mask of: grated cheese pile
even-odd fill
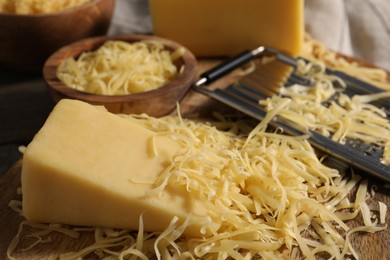
[[[172,186],[183,186],[192,197],[204,202],[210,213],[203,228],[204,233],[211,234],[200,238],[183,237],[182,233],[190,221],[190,216],[187,220],[173,218],[171,224],[162,233],[148,233],[143,230],[142,216],[140,216],[140,229],[135,234],[130,231],[98,228],[94,230],[94,243],[81,250],[64,254],[59,259],[78,259],[82,257],[91,258],[93,253],[99,258],[112,256],[116,259],[127,259],[132,256],[141,259],[149,259],[155,257],[159,259],[251,259],[255,258],[274,259],[287,259],[302,256],[308,259],[314,259],[321,256],[343,259],[352,255],[358,258],[358,254],[351,246],[351,236],[357,232],[377,232],[385,229],[386,204],[376,202],[372,205],[368,204],[369,196],[367,181],[361,181],[359,176],[342,176],[339,172],[324,165],[304,137],[294,137],[282,135],[277,132],[266,132],[267,122],[263,121],[254,129],[243,121],[233,122],[228,120],[211,123],[171,116],[158,119],[143,115],[139,116],[123,116],[129,120],[134,120],[161,135],[168,136],[180,143],[186,148],[184,153],[176,155],[171,164],[155,183],[155,187],[149,194],[157,194],[164,189],[168,189]],[[349,220],[354,219],[359,215],[363,217],[364,222],[356,228],[351,228],[347,225]],[[19,237],[15,237],[7,255],[12,259],[12,252],[16,250]],[[72,236],[83,231],[69,226]],[[352,192],[356,195],[354,200],[350,200]],[[48,238],[39,236],[44,241]]]
[[[63,10],[82,5],[88,2],[91,2],[91,0],[0,0],[0,12],[6,13],[17,14],[43,14],[59,12]]]
[[[82,53],[77,59],[69,58],[60,65],[57,71],[57,77],[68,86],[77,90],[85,92],[106,95],[123,95],[152,90],[161,87],[173,79],[179,72],[174,63],[175,60],[182,56],[184,49],[180,48],[173,52],[165,49],[162,43],[155,41],[141,41],[132,43],[117,40],[113,41],[108,41],[96,50],[94,51]]]
[[[333,84],[339,79],[322,77],[314,73],[320,82],[311,88],[295,86],[281,90],[287,98],[275,97],[275,101],[261,104],[269,107],[269,114],[256,128],[241,121],[233,122],[222,117],[220,121],[213,123],[187,119],[171,116],[158,119],[146,116],[123,116],[130,120],[135,120],[160,135],[167,135],[187,147],[185,153],[177,155],[150,192],[151,196],[171,186],[181,185],[195,198],[202,200],[211,213],[203,229],[205,235],[202,239],[182,236],[182,232],[190,222],[190,215],[186,220],[174,218],[163,233],[148,233],[143,230],[142,215],[138,231],[116,230],[101,228],[83,228],[57,225],[53,226],[24,222],[20,226],[19,232],[12,242],[7,253],[10,260],[17,250],[23,227],[31,226],[39,230],[31,235],[41,243],[48,241],[52,232],[59,232],[75,238],[85,233],[94,236],[94,242],[85,248],[61,255],[60,259],[100,258],[115,259],[258,259],[295,259],[301,257],[309,259],[326,258],[340,259],[359,258],[359,253],[351,245],[354,234],[360,232],[378,232],[387,228],[387,205],[375,199],[375,190],[369,188],[368,182],[355,175],[346,175],[324,165],[304,137],[283,136],[278,128],[275,132],[266,132],[267,124],[277,114],[289,115],[342,142],[347,136],[346,129],[356,123],[364,122],[382,127],[383,113],[372,107],[368,102],[384,96],[362,96],[352,100],[342,96],[333,109],[342,119],[329,124],[317,121],[330,116],[326,109],[330,107],[321,108],[321,103],[340,89]],[[324,49],[320,56],[336,62],[336,67],[347,61],[328,54],[333,52]],[[299,100],[316,112],[307,111],[298,113],[290,108],[303,107],[294,104],[294,99]],[[383,78],[376,70],[368,69],[366,76],[380,83]],[[313,73],[312,65],[301,63],[301,73]],[[352,116],[362,114],[376,120],[360,119],[355,122]],[[12,201],[11,206],[20,213],[20,203]],[[376,135],[372,142],[384,143],[382,132],[382,139]],[[318,72],[322,65],[314,65],[314,72]],[[34,243],[29,247],[39,246]],[[377,80],[374,75],[379,75]]]
[[[317,40],[312,38],[310,35],[306,34],[305,39],[302,50],[301,56],[312,61],[323,62],[330,68],[339,70],[369,83],[377,86],[385,90],[390,90],[390,85],[388,76],[386,71],[380,68],[373,67],[360,64],[356,61],[351,60],[329,49],[321,42]]]
[[[313,82],[313,86],[305,86],[296,84],[291,86],[280,88],[280,94],[264,100],[259,100],[260,105],[266,107],[267,111],[278,109],[278,115],[288,119],[308,129],[316,131],[340,143],[345,143],[347,139],[352,139],[375,145],[383,150],[382,162],[386,164],[390,164],[390,122],[386,111],[370,103],[385,98],[390,98],[390,91],[384,91],[378,94],[348,96],[344,91],[345,86],[342,80],[334,76],[325,74],[325,65],[321,62],[306,62],[299,60],[297,64],[297,74],[309,79]],[[277,106],[283,102],[283,107]]]

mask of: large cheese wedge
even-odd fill
[[[200,203],[196,203],[185,190],[172,187],[154,196],[148,196],[147,192],[154,188],[155,181],[170,163],[173,157],[181,148],[178,144],[167,137],[159,136],[137,123],[108,112],[103,108],[90,105],[81,101],[69,100],[62,100],[56,106],[41,129],[28,146],[23,156],[22,175],[23,213],[27,220],[39,222],[119,228],[138,229],[139,218],[142,214],[146,231],[162,231],[167,227],[174,216],[184,221],[190,213],[192,217],[185,234],[193,236],[200,236],[200,229],[206,212]]]
[[[262,45],[279,49],[291,55],[296,55],[300,53],[304,36],[304,0],[163,0],[149,0],[154,34],[177,41],[186,46],[197,56],[219,56],[232,55],[247,49],[252,49]]]

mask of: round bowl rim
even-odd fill
[[[151,35],[133,34],[122,34],[122,35],[90,37],[70,44],[61,48],[51,55],[46,61],[43,67],[43,76],[45,81],[49,88],[59,93],[65,97],[79,99],[88,102],[107,103],[130,102],[153,97],[160,94],[176,89],[178,84],[189,89],[195,80],[197,66],[197,62],[195,56],[188,49],[176,42],[163,38]],[[108,40],[122,40],[132,42],[143,40],[156,40],[161,42],[170,49],[176,49],[180,47],[186,48],[182,57],[184,65],[183,71],[176,76],[172,81],[161,87],[148,91],[125,95],[105,95],[95,94],[79,91],[67,86],[56,77],[56,71],[58,66],[65,58],[70,57],[78,56],[81,52],[95,49]],[[75,51],[73,50],[79,46],[79,51]]]
[[[22,17],[25,19],[37,19],[47,17],[54,17],[60,15],[64,15],[75,12],[90,8],[103,1],[113,1],[115,2],[117,0],[92,0],[89,2],[87,2],[83,4],[55,12],[51,13],[28,14],[5,13],[0,12],[0,17],[13,17],[17,18],[18,17]]]

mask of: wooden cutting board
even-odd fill
[[[20,199],[16,192],[18,187],[20,187],[20,182],[21,160],[0,179],[0,189],[3,193],[0,199],[0,207],[1,211],[0,216],[0,259],[6,259],[6,250],[11,241],[17,233],[19,225],[24,219],[8,206],[9,201],[13,199]],[[88,233],[82,234],[80,238],[76,239],[71,238],[64,235],[53,233],[52,238],[52,242],[38,246],[30,250],[24,251],[19,249],[25,247],[34,240],[23,239],[19,248],[13,255],[17,259],[30,260],[37,259],[56,259],[59,254],[80,249],[89,245],[93,240],[92,234]],[[356,234],[352,236],[352,244],[359,254],[362,259],[390,259],[389,240],[390,242],[390,228],[374,234],[364,233]],[[376,185],[378,189],[373,199],[376,201],[383,201],[390,209],[390,189],[384,187],[384,183],[376,180],[370,180],[371,185]],[[348,223],[351,227],[360,225],[362,221],[359,217],[357,219]],[[390,217],[388,216],[385,223],[390,226]],[[24,228],[27,231],[22,234],[28,234],[28,229]]]
[[[0,178],[0,190],[2,194],[0,201],[0,259],[7,259],[6,255],[6,251],[11,241],[17,233],[20,224],[24,219],[8,206],[9,202],[14,199],[22,199],[17,194],[17,190],[20,184],[21,161],[18,161],[6,174]],[[57,233],[53,233],[52,237],[52,242],[40,245],[30,250],[25,251],[21,250],[34,240],[23,239],[18,250],[12,255],[17,259],[57,259],[59,254],[80,249],[90,244],[93,239],[92,235],[88,233],[82,234],[80,238],[74,239]],[[362,259],[390,259],[389,240],[390,242],[390,228],[385,229],[387,230],[374,234],[360,233],[352,236],[352,244],[357,250]],[[230,110],[230,109],[197,93],[190,92],[183,101],[181,106],[182,112],[185,115],[197,112],[198,113],[207,115],[212,110]],[[370,185],[375,185],[377,188],[374,200],[384,202],[390,209],[390,189],[385,187],[383,182],[376,180],[369,176],[362,176],[370,179]],[[235,75],[220,81],[213,85],[215,87],[223,86],[235,79]],[[218,61],[210,61],[208,62],[203,62],[200,71],[203,71]],[[352,227],[360,225],[362,222],[361,217],[347,224]],[[390,227],[390,217],[387,217],[386,224]],[[24,228],[23,238],[28,233],[28,229]]]

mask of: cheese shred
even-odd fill
[[[279,111],[274,115],[294,122],[297,126],[315,131],[343,144],[351,142],[347,144],[358,148],[362,144],[367,144],[371,145],[372,150],[367,153],[374,152],[374,148],[381,154],[380,161],[385,164],[389,164],[390,160],[390,122],[387,111],[370,103],[390,97],[390,91],[384,91],[380,93],[364,95],[357,95],[350,96],[345,91],[345,85],[341,79],[326,74],[324,63],[320,62],[306,62],[300,59],[297,66],[297,73],[302,76],[309,79],[314,83],[310,86],[306,86],[295,84],[290,86],[282,87],[279,94],[263,100],[258,101],[260,105],[270,112],[277,110]],[[280,110],[280,107],[282,101],[285,105]]]
[[[267,132],[265,127],[256,127],[250,132],[245,120],[234,122],[227,121],[220,123],[205,122],[198,119],[188,119],[170,116],[158,119],[144,115],[122,117],[133,120],[160,135],[168,136],[178,142],[185,148],[183,152],[175,156],[167,169],[155,183],[155,189],[151,193],[156,194],[173,186],[182,186],[195,201],[202,202],[209,213],[204,219],[200,238],[193,238],[182,235],[187,226],[191,224],[191,215],[186,219],[173,218],[169,226],[162,232],[144,232],[141,214],[138,234],[132,231],[95,228],[95,242],[79,251],[63,254],[60,259],[72,259],[89,258],[95,256],[102,258],[111,256],[117,259],[127,259],[132,257],[142,259],[217,259],[292,258],[298,256],[313,259],[323,256],[338,259],[342,259],[349,255],[358,256],[350,241],[350,237],[357,232],[378,232],[388,227],[383,221],[388,209],[382,204],[378,204],[380,217],[379,221],[375,221],[374,214],[366,202],[370,196],[366,181],[354,176],[343,175],[337,170],[325,166],[305,138],[281,135],[276,132]],[[351,229],[348,224],[349,220],[354,219],[360,214],[364,220],[358,228]],[[9,256],[18,248],[15,241],[7,252]],[[357,188],[356,199],[351,201]],[[70,232],[77,232],[70,225]]]
[[[218,114],[219,122],[208,122],[198,119],[187,119],[180,117],[169,116],[162,118],[155,118],[144,115],[121,115],[125,119],[134,121],[153,131],[158,135],[167,136],[183,147],[154,183],[154,188],[146,196],[155,196],[165,189],[182,187],[194,201],[202,203],[208,214],[201,222],[200,237],[189,237],[183,234],[192,221],[190,212],[186,220],[174,217],[163,232],[145,232],[141,214],[138,232],[100,228],[93,228],[94,236],[93,243],[78,251],[61,255],[59,259],[87,259],[96,257],[102,259],[236,259],[292,259],[301,258],[310,259],[325,258],[334,259],[359,258],[359,251],[352,246],[351,237],[358,232],[379,232],[386,229],[387,204],[376,202],[374,208],[370,202],[375,196],[366,180],[357,175],[345,173],[325,165],[305,136],[287,136],[280,133],[280,128],[270,132],[267,125],[274,117],[282,115],[300,123],[303,127],[316,130],[340,142],[344,142],[346,138],[353,138],[389,147],[390,129],[382,111],[368,103],[388,95],[387,94],[350,98],[340,93],[345,86],[340,79],[321,75],[324,65],[300,62],[299,67],[302,73],[312,73],[317,83],[311,88],[297,85],[282,89],[283,96],[277,96],[260,103],[270,111],[265,120],[253,128],[253,121],[242,119],[229,120]],[[80,228],[37,224],[43,232],[33,234],[40,237],[40,242],[45,241],[45,236],[52,231],[58,231],[77,238]],[[11,260],[22,237],[23,222],[6,253]],[[309,50],[330,62],[335,58],[316,45],[316,50]],[[375,81],[382,82],[383,76],[380,71],[366,69],[367,74]],[[338,100],[324,105],[328,98],[340,92]],[[157,148],[151,143],[154,155],[158,154]],[[337,67],[347,61],[337,60]],[[363,72],[360,68],[354,68],[353,72]],[[100,81],[104,80],[94,75]]]
[[[352,60],[337,53],[331,50],[325,46],[325,44],[313,38],[308,34],[306,34],[303,48],[301,56],[312,61],[320,61],[330,68],[345,72],[347,74],[360,79],[388,91],[390,90],[390,85],[388,76],[386,71],[380,68],[364,64],[359,63],[358,61]]]

